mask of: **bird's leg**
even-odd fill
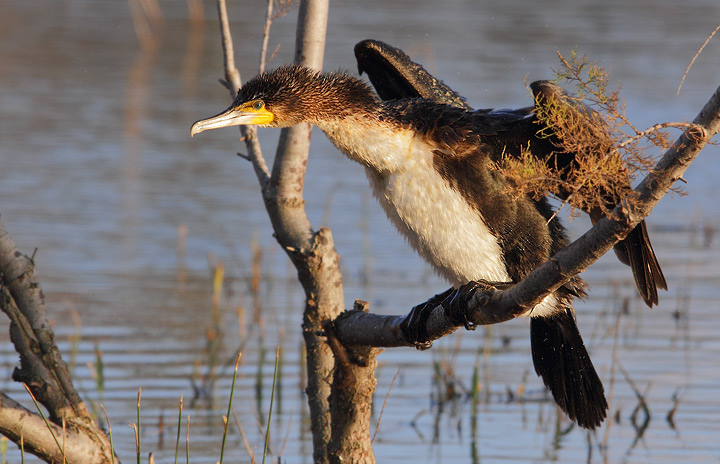
[[[429,339],[427,331],[427,321],[434,308],[442,304],[448,298],[458,291],[454,287],[432,297],[425,302],[412,308],[410,312],[399,325],[407,341],[414,344],[417,349],[422,350],[429,349],[432,345],[433,341]]]

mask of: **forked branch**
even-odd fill
[[[13,380],[25,383],[34,396],[49,412],[48,424],[37,413],[29,411],[7,396],[0,392],[0,433],[17,442],[23,439],[26,450],[49,462],[63,462],[110,463],[113,457],[108,436],[97,426],[73,385],[69,372],[54,341],[54,335],[46,318],[44,299],[33,260],[19,252],[0,221],[0,308],[10,319],[10,337],[20,357],[20,365],[13,371]],[[59,431],[65,437],[61,450],[53,436],[58,436]]]

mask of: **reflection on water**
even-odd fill
[[[0,210],[4,223],[26,254],[38,247],[37,259],[58,339],[85,398],[102,401],[110,415],[117,448],[127,463],[135,453],[131,430],[138,387],[143,389],[143,450],[155,452],[156,462],[173,462],[179,397],[191,419],[191,454],[194,462],[216,462],[235,349],[244,348],[226,460],[249,462],[236,424],[241,424],[251,447],[261,447],[261,428],[269,403],[274,348],[279,342],[283,349],[281,393],[272,424],[272,449],[290,463],[312,461],[302,389],[299,325],[303,298],[283,253],[277,251],[249,164],[233,154],[242,149],[231,129],[193,140],[188,137],[190,122],[227,106],[227,91],[215,82],[222,72],[213,5],[206,4],[203,19],[189,22],[186,2],[162,2],[162,25],[154,27],[155,46],[139,47],[127,3],[113,1],[100,6],[77,0],[50,4],[6,3],[0,16],[0,140]],[[578,304],[579,322],[611,399],[613,419],[595,434],[568,427],[532,372],[525,320],[447,338],[429,352],[386,350],[380,358],[377,410],[398,371],[374,447],[380,462],[581,462],[618,462],[707,462],[720,454],[718,303],[720,274],[717,237],[717,147],[709,147],[687,173],[686,197],[667,197],[649,219],[653,242],[671,288],[657,309],[647,310],[636,299],[629,271],[608,256],[584,274],[593,287],[589,300]],[[674,93],[687,63],[716,23],[720,6],[711,0],[683,2],[561,2],[538,9],[534,2],[376,2],[332,4],[325,69],[355,69],[351,49],[357,41],[371,36],[401,46],[478,107],[520,107],[530,100],[522,81],[549,77],[556,50],[567,51],[575,47],[612,69],[612,77],[621,80],[630,117],[640,125],[692,118],[717,85],[718,41],[712,42],[691,69],[679,98]],[[361,169],[339,156],[320,133],[316,133],[308,174],[307,205],[313,224],[331,226],[342,258],[348,303],[358,296],[371,301],[376,312],[401,312],[445,287],[402,242],[369,196]],[[240,70],[246,78],[253,74],[261,30],[262,4],[230,5]],[[291,60],[295,28],[293,11],[275,24],[269,48],[280,46],[271,66]],[[3,335],[1,387],[20,399],[24,395],[9,379],[16,355]],[[218,312],[213,313],[211,271],[218,262],[224,262],[226,281]],[[92,378],[99,351],[104,369],[104,388]],[[260,131],[267,153],[274,151],[274,131]],[[588,224],[583,218],[570,223],[571,232],[578,236]],[[476,405],[470,398],[474,372],[480,382]],[[262,246],[262,258],[253,260],[252,241]],[[184,253],[178,254],[178,236],[186,230]]]

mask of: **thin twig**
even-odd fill
[[[598,92],[592,88],[580,74],[580,69],[571,65],[559,51],[556,51],[558,57],[566,69],[570,71],[576,81],[592,95],[597,96]],[[636,133],[640,132],[621,112],[615,109],[614,105],[603,103],[602,106],[614,116],[622,121],[631,129]]]
[[[263,32],[262,44],[260,53],[259,62],[259,73],[263,73],[265,69],[266,63],[266,56],[270,30],[272,24],[273,18],[273,6],[274,0],[267,0],[267,5],[265,22]]]
[[[63,462],[66,462],[65,449],[60,443],[57,437],[48,420],[40,407],[38,402],[27,384],[23,382],[22,384],[30,396],[45,424],[51,434],[63,457]]]
[[[62,449],[65,449],[66,438],[67,428],[66,419],[64,415],[62,418]],[[67,464],[67,460],[65,454],[63,457],[63,464]]]
[[[225,0],[217,0],[218,11],[221,33],[221,42],[223,53],[225,76],[227,82],[231,84],[230,90],[234,99],[240,87],[240,76],[234,61],[234,48],[230,30]]]
[[[223,417],[224,423],[224,433],[223,431],[221,450],[220,459],[219,463],[222,464],[223,462],[225,448],[228,429],[229,419],[230,414],[232,411],[232,405],[238,371],[238,367],[242,356],[242,351],[237,356],[235,364],[233,377],[228,404],[228,408],[227,415]]]
[[[188,414],[187,419],[186,440],[185,446],[186,458],[186,463],[189,464],[190,460],[189,457],[190,438],[189,440],[190,433],[189,435],[190,429],[190,418],[191,418],[190,414]]]
[[[615,327],[612,356],[612,360],[610,374],[610,382],[608,396],[608,400],[609,408],[612,410],[614,397],[616,376],[616,368],[618,360],[617,356],[618,352],[620,325],[622,315],[622,311],[618,310]],[[607,455],[609,436],[612,421],[608,421],[607,424],[601,445],[602,452],[605,456]]]
[[[235,420],[237,426],[240,432],[242,440],[246,450],[251,460],[251,464],[255,464],[254,452],[249,443],[241,423],[234,411],[233,412],[233,416]]]
[[[385,408],[394,384],[401,370],[398,370],[394,376],[390,384],[379,415],[378,420],[375,431],[371,440],[371,444],[373,444],[379,430],[383,415]]]
[[[100,404],[100,408],[101,408],[105,416],[108,429],[108,437],[110,442],[111,452],[111,464],[115,464],[115,454],[112,433],[112,429],[108,414],[104,406],[105,405]]]
[[[138,391],[137,400],[137,423],[135,429],[136,438],[137,458],[137,464],[141,464],[141,444],[140,429],[141,425],[140,420],[141,414],[141,386]]]
[[[672,395],[673,406],[668,412],[666,416],[666,420],[670,426],[673,430],[676,428],[674,420],[674,416],[679,406],[681,399],[680,391],[676,390]]]
[[[279,50],[280,46],[280,44],[277,44],[275,48],[268,58],[266,59],[266,63],[268,63],[273,60]]]
[[[180,439],[182,422],[183,404],[183,395],[181,395],[179,407],[178,419],[177,430],[176,442],[175,451],[175,457],[174,464],[177,464],[178,460],[179,448],[179,443]]]
[[[639,403],[634,412],[633,416],[635,415],[638,409],[642,409],[648,418],[650,416],[649,409],[647,405],[646,398],[650,384],[649,383],[645,393],[642,393],[636,385],[630,376],[628,372],[622,365],[619,361],[618,364],[618,368],[623,375],[623,376],[630,386],[634,393]]]
[[[706,39],[702,46],[698,50],[685,70],[678,87],[676,95],[678,95],[685,79],[698,56],[699,56],[705,47],[716,33],[720,30],[720,23]]]
[[[570,204],[571,208],[570,213],[572,217],[575,213],[575,207],[571,203],[575,194],[583,187],[584,184],[574,185],[571,193],[561,202],[560,206],[556,208],[552,215],[547,219],[546,224],[550,224],[553,220],[560,212],[566,205]],[[572,184],[563,181],[563,183],[567,185],[571,185]],[[562,198],[557,197],[558,201]]]
[[[690,128],[693,124],[686,122],[667,122],[665,123],[659,123],[652,126],[648,128],[625,140],[618,145],[618,148],[623,148],[628,144],[647,136],[651,133],[666,128],[682,128],[686,129]]]
[[[227,11],[225,0],[217,0],[218,12],[222,39],[221,41],[223,50],[225,79],[229,85],[232,99],[236,97],[238,91],[241,87],[241,78],[234,61],[234,52]],[[263,190],[269,181],[270,177],[269,171],[259,142],[257,138],[257,132],[255,126],[248,126],[242,125],[240,130],[248,150],[248,154],[261,187]]]

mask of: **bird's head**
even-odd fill
[[[320,120],[352,113],[356,102],[360,103],[368,98],[375,103],[376,98],[366,84],[353,77],[338,73],[323,74],[300,65],[289,65],[259,75],[253,78],[242,87],[232,105],[220,114],[194,123],[191,129],[191,136],[207,130],[239,125],[255,125],[271,127],[287,127],[303,122],[315,123]]]

